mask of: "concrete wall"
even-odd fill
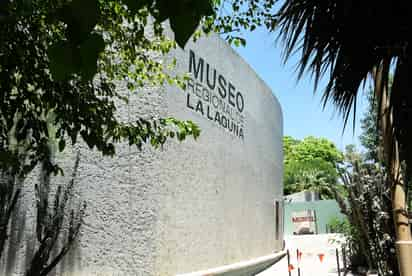
[[[59,159],[62,166],[69,173],[74,161],[74,152],[80,149],[81,157],[77,187],[77,195],[88,204],[80,239],[61,267],[56,271],[57,275],[169,275],[211,268],[267,255],[281,249],[282,235],[275,241],[275,220],[273,200],[282,198],[282,116],[279,104],[268,87],[240,57],[224,42],[216,36],[210,36],[195,43],[189,43],[185,51],[178,49],[167,59],[175,57],[177,61],[176,73],[185,73],[189,71],[190,50],[195,55],[193,61],[198,66],[200,56],[204,61],[204,70],[214,68],[221,76],[221,89],[226,80],[226,98],[218,94],[219,76],[214,91],[216,108],[210,103],[209,112],[213,119],[208,119],[206,99],[203,103],[203,115],[197,107],[198,93],[190,87],[207,87],[207,79],[193,76],[191,85],[185,92],[175,87],[149,88],[129,95],[129,105],[119,106],[119,117],[129,122],[140,116],[157,118],[171,116],[195,121],[203,131],[197,142],[190,139],[181,143],[169,141],[161,151],[146,147],[141,151],[126,145],[118,145],[116,158],[105,158],[80,144],[74,149],[68,149]],[[24,269],[26,256],[32,252],[32,247],[23,243],[12,245],[7,254],[12,254],[19,248],[18,255],[23,257],[3,270],[7,275],[20,274]],[[31,240],[33,220],[27,223],[26,231],[17,240]],[[237,124],[237,131],[223,122],[222,117],[229,104],[229,114],[224,115]],[[24,202],[28,206],[34,199],[29,196]],[[120,84],[118,89],[128,93],[125,87]],[[28,182],[25,189],[31,189],[33,182]],[[67,178],[60,177],[56,181],[64,182]],[[224,101],[226,105],[225,110],[220,110]],[[216,118],[216,112],[222,113]]]

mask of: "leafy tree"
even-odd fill
[[[283,146],[284,160],[285,164],[286,164],[291,161],[292,158],[293,160],[294,153],[294,149],[297,144],[299,144],[300,141],[290,136],[284,136],[283,139]]]
[[[317,138],[312,136],[308,136],[301,141],[293,147],[293,155],[292,155],[295,160],[302,161],[318,160],[322,160],[331,164],[335,166],[337,164],[343,161],[343,155],[336,147],[332,142],[324,138]]]
[[[9,219],[19,196],[21,184],[27,174],[38,164],[44,162],[47,170],[57,172],[60,168],[49,162],[47,149],[51,140],[57,140],[61,152],[68,143],[76,143],[79,138],[105,155],[115,155],[115,143],[124,141],[139,148],[147,142],[156,147],[160,146],[169,138],[183,139],[188,136],[198,137],[200,131],[191,121],[181,121],[171,118],[136,118],[135,122],[121,122],[115,116],[117,102],[128,101],[123,95],[119,95],[115,88],[118,80],[126,82],[128,89],[132,91],[146,85],[168,83],[183,85],[182,78],[165,74],[165,66],[155,58],[166,53],[175,46],[175,42],[168,39],[163,32],[163,22],[168,21],[177,44],[182,47],[202,20],[204,32],[216,31],[225,33],[228,41],[238,45],[244,44],[246,40],[232,34],[240,28],[251,30],[262,24],[271,24],[269,11],[275,1],[270,0],[259,6],[257,1],[184,0],[171,1],[167,0],[44,0],[0,0],[0,88],[2,99],[0,103],[0,257],[7,237]],[[229,6],[233,15],[219,13]],[[53,125],[56,130],[51,136],[48,125]]]
[[[277,1],[278,0],[213,0],[215,13],[205,18],[202,25],[203,26],[202,30],[206,33],[213,31],[220,34],[227,41],[236,46],[245,45],[246,41],[242,34],[247,31],[253,31],[257,28],[263,26],[269,29],[273,29],[276,25],[277,15],[273,13],[273,9]]]
[[[327,224],[327,228],[329,233],[341,233],[347,235],[349,235],[352,229],[351,230],[352,227],[347,218],[341,219],[337,217],[334,217],[330,219]]]
[[[46,123],[50,116],[57,127],[56,136],[62,151],[68,138],[74,143],[79,135],[86,141],[91,148],[95,147],[104,154],[114,155],[114,143],[123,139],[137,145],[149,140],[155,145],[161,144],[166,136],[161,131],[166,125],[175,125],[186,134],[197,134],[197,131],[190,122],[180,123],[176,120],[162,120],[155,126],[149,121],[138,121],[131,126],[116,120],[114,98],[125,99],[115,91],[115,80],[126,80],[130,89],[145,85],[174,80],[164,74],[162,64],[149,56],[157,53],[164,54],[173,47],[173,42],[167,40],[162,33],[162,21],[169,19],[178,42],[183,45],[199,23],[201,14],[210,12],[211,7],[209,1],[180,1],[171,5],[166,1],[105,1],[89,0],[85,6],[82,0],[64,1],[2,1],[3,22],[0,28],[0,53],[0,88],[2,92],[1,111],[0,139],[2,162],[8,165],[17,160],[17,153],[11,149],[13,143],[21,147],[20,143],[27,143],[26,152],[33,153],[26,157],[35,163],[44,156],[48,136]],[[148,38],[145,32],[151,14],[155,19],[152,24],[153,38]],[[22,168],[30,171],[33,162],[29,162],[28,168]],[[186,21],[187,25],[181,24],[181,20]],[[93,79],[98,71],[99,75]]]
[[[283,137],[284,161],[284,194],[289,194],[305,190],[313,190],[318,191],[323,198],[332,198],[328,186],[337,184],[337,167],[343,160],[343,156],[341,152],[337,150],[333,143],[324,138],[318,138],[311,136],[307,137],[300,141],[288,136]]]
[[[412,115],[412,104],[410,74],[412,70],[412,45],[410,41],[412,8],[406,3],[397,1],[377,3],[370,1],[355,1],[287,0],[279,8],[277,24],[284,47],[286,59],[299,50],[299,76],[308,71],[313,74],[316,88],[321,77],[327,74],[327,84],[324,91],[324,101],[333,103],[343,115],[344,121],[347,122],[350,112],[355,105],[358,92],[362,84],[372,75],[374,82],[374,93],[379,104],[378,111],[379,128],[382,134],[384,163],[389,173],[388,183],[391,189],[394,219],[397,239],[401,241],[412,241],[405,201],[405,182],[412,177],[412,130],[409,126]],[[412,268],[409,260],[410,250],[405,243],[399,243],[399,263],[401,275],[412,275]],[[393,71],[393,84],[389,92],[389,74]],[[401,162],[405,163],[405,172],[401,167]]]
[[[105,155],[115,155],[115,143],[124,141],[139,148],[147,142],[156,147],[160,146],[169,138],[183,139],[188,136],[198,137],[200,131],[191,121],[181,121],[171,118],[136,118],[136,122],[121,122],[115,116],[117,103],[128,99],[116,92],[116,81],[126,82],[128,89],[132,91],[147,85],[169,83],[183,85],[182,78],[164,74],[166,66],[156,58],[175,47],[175,43],[164,35],[164,22],[168,21],[177,44],[182,47],[193,33],[201,20],[204,32],[216,31],[225,33],[228,41],[240,45],[246,41],[232,34],[239,28],[252,30],[262,24],[268,24],[269,9],[275,1],[269,1],[263,5],[257,5],[256,1],[184,0],[171,1],[167,0],[60,0],[0,0],[0,88],[2,99],[0,103],[0,190],[0,258],[7,235],[9,219],[19,196],[21,184],[28,173],[38,164],[48,159],[48,146],[51,140],[56,140],[62,152],[68,143],[74,144],[80,138],[93,148]],[[229,16],[220,12],[229,6],[236,15]],[[45,164],[48,170],[56,172],[60,169],[52,163]],[[50,134],[48,125],[53,125],[57,130]]]
[[[146,85],[169,83],[183,84],[181,79],[164,73],[165,66],[156,57],[166,53],[175,46],[175,42],[164,35],[162,23],[168,19],[178,45],[183,46],[197,27],[202,17],[213,14],[213,6],[209,0],[178,0],[173,2],[165,0],[90,0],[86,1],[78,0],[6,0],[0,2],[0,171],[0,258],[7,238],[9,220],[18,199],[22,183],[27,174],[38,164],[48,159],[48,146],[51,141],[57,141],[59,150],[63,151],[67,143],[75,144],[79,137],[90,147],[110,156],[115,154],[115,144],[122,141],[141,148],[144,142],[159,148],[169,138],[184,139],[188,136],[198,137],[200,130],[191,121],[182,121],[172,118],[138,118],[133,122],[121,122],[115,115],[118,102],[127,103],[127,98],[116,91],[116,84],[119,80],[127,83],[127,87],[132,91]],[[45,166],[49,171],[58,172],[58,166],[48,162]],[[50,124],[56,129],[51,135]]]
[[[364,114],[361,120],[361,129],[362,131],[359,137],[360,141],[362,145],[366,150],[366,158],[374,162],[380,162],[379,154],[380,142],[379,131],[377,123],[378,119],[378,105],[376,102],[374,95],[374,90],[370,89],[367,93],[367,103],[368,109]]]
[[[387,173],[385,168],[379,163],[372,163],[361,154],[353,146],[349,146],[345,153],[345,165],[340,168],[339,175],[345,194],[331,186],[331,190],[340,207],[342,213],[345,214],[351,226],[345,233],[347,240],[346,246],[349,254],[350,264],[353,270],[357,271],[359,267],[365,267],[369,269],[377,269],[380,275],[398,275],[398,270],[395,251],[395,244],[391,202],[389,189],[387,185]]]
[[[298,161],[294,160],[284,166],[284,194],[286,195],[306,190],[316,191],[321,195],[319,196],[324,199],[333,198],[329,188],[330,185],[336,185],[337,174],[336,169],[329,163],[318,159],[310,161]]]

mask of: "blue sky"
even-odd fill
[[[282,62],[281,55],[281,45],[275,43],[276,35],[260,28],[252,33],[243,34],[247,41],[246,47],[235,47],[235,49],[254,69],[261,78],[269,85],[281,104],[284,118],[284,134],[300,139],[310,135],[326,138],[334,142],[337,147],[343,150],[345,145],[353,143],[359,146],[358,137],[360,133],[360,119],[365,111],[366,106],[366,102],[362,93],[358,100],[355,132],[354,134],[351,120],[342,136],[343,122],[342,118],[330,103],[323,109],[321,100],[322,88],[326,81],[322,81],[318,89],[314,95],[313,90],[313,82],[307,73],[301,80],[297,81],[297,74],[295,70],[297,59],[291,59],[285,66]]]

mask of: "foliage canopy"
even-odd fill
[[[181,84],[181,79],[164,73],[167,65],[162,64],[159,58],[177,45],[183,46],[197,27],[202,17],[213,14],[212,2],[208,0],[155,0],[5,0],[0,2],[0,209],[0,258],[9,233],[8,227],[11,215],[16,205],[25,176],[41,161],[45,170],[58,172],[58,166],[49,161],[49,146],[57,141],[59,151],[63,151],[67,143],[75,144],[80,136],[91,149],[96,149],[105,155],[114,155],[116,143],[123,141],[141,148],[143,143],[149,143],[155,147],[163,145],[168,137],[183,140],[188,136],[199,137],[200,129],[190,121],[182,121],[172,118],[154,118],[143,116],[132,122],[120,121],[116,115],[116,107],[127,102],[126,95],[117,93],[116,86],[119,81],[127,84],[128,90],[132,91],[147,85],[161,85],[166,82]],[[167,19],[175,35],[175,42],[164,35],[163,23]],[[39,250],[39,258],[47,261],[45,250]],[[35,270],[40,269],[43,263],[35,260]],[[48,235],[58,235],[57,231],[46,231]]]
[[[341,152],[337,150],[333,143],[324,138],[318,138],[311,136],[307,137],[300,141],[289,136],[283,137],[284,157],[284,193],[289,194],[305,190],[317,190],[323,198],[329,198],[332,196],[328,188],[331,185],[335,185],[337,178],[337,166],[343,162],[343,156]]]
[[[107,155],[114,155],[115,143],[124,140],[139,147],[146,141],[157,147],[164,143],[167,137],[177,137],[180,141],[188,135],[199,136],[199,129],[190,121],[184,122],[169,118],[137,118],[134,123],[121,122],[115,117],[116,101],[128,101],[115,90],[117,80],[126,81],[128,89],[133,90],[145,85],[179,82],[179,79],[165,74],[163,66],[156,56],[167,53],[176,44],[164,36],[162,22],[167,19],[175,33],[176,42],[183,46],[197,27],[202,17],[214,13],[211,1],[171,1],[92,0],[88,1],[74,0],[18,0],[14,1],[2,1],[0,7],[0,87],[2,99],[0,103],[0,165],[23,175],[32,169],[34,165],[45,158],[48,141],[53,138],[58,140],[59,148],[63,150],[68,140],[75,144],[79,135],[89,146]],[[49,122],[57,128],[52,138],[47,126]]]

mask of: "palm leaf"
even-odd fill
[[[412,10],[407,4],[395,1],[381,3],[374,1],[350,1],[334,0],[330,1],[316,0],[286,0],[278,11],[279,38],[284,45],[284,60],[287,61],[296,51],[300,52],[298,69],[300,78],[306,71],[314,77],[316,91],[320,79],[327,74],[327,84],[323,92],[323,100],[324,104],[331,102],[343,116],[346,125],[350,113],[356,105],[356,99],[359,90],[372,70],[386,60],[391,60],[402,55],[402,48],[409,40],[408,32],[412,30],[412,25],[408,18],[412,14]]]

